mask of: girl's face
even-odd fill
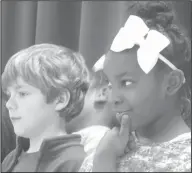
[[[111,93],[113,105],[113,110],[118,113],[119,112],[127,112],[127,114],[131,116],[132,124],[132,130],[136,130],[138,128],[146,127],[152,122],[156,120],[160,116],[159,112],[162,112],[165,104],[164,99],[164,94],[162,80],[156,73],[155,68],[148,74],[145,74],[139,66],[137,60],[136,49],[132,49],[128,51],[124,51],[120,53],[115,53],[111,51],[107,54],[107,58],[104,65],[104,72],[108,79],[111,85],[112,89]]]

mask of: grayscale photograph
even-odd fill
[[[1,159],[1,172],[191,172],[191,31],[192,13],[191,9],[192,1],[188,0],[167,1],[108,1],[102,0],[98,1],[64,0],[1,0],[0,5],[1,25],[0,29],[1,35]]]

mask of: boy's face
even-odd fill
[[[55,110],[55,103],[46,103],[46,99],[45,97],[39,89],[26,83],[21,78],[17,78],[19,79],[9,87],[8,86],[7,92],[9,96],[9,98],[6,104],[6,106],[9,111],[9,115],[13,125],[16,135],[28,138],[35,137],[37,136],[48,128],[53,125],[54,121],[56,118],[57,113]]]

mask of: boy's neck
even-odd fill
[[[137,131],[139,136],[146,138],[153,142],[165,142],[170,140],[184,133],[189,132],[190,132],[190,130],[185,123],[181,116],[180,111],[181,110],[175,109],[173,113],[173,111],[166,113],[166,116],[163,116],[162,114],[162,118],[160,118],[155,122],[154,123],[149,125],[145,128],[140,129]],[[171,113],[172,112],[172,116]]]
[[[37,152],[39,151],[42,144],[45,139],[48,139],[59,136],[66,135],[66,131],[62,128],[61,130],[61,128],[57,128],[53,126],[49,126],[48,128],[43,131],[45,132],[43,132],[37,136],[35,137],[33,137],[29,139],[30,143],[29,148],[27,152],[28,153],[32,153]]]

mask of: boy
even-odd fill
[[[35,45],[23,50],[12,56],[8,62],[2,75],[2,86],[4,91],[9,95],[9,99],[6,104],[17,137],[17,144],[16,149],[11,152],[4,160],[2,166],[2,172],[72,172],[78,171],[85,156],[84,148],[80,144],[81,136],[76,134],[68,135],[65,129],[65,124],[75,117],[79,115],[82,109],[84,102],[84,98],[88,88],[89,74],[83,58],[78,54],[67,48],[51,44],[41,44],[39,45]]]

